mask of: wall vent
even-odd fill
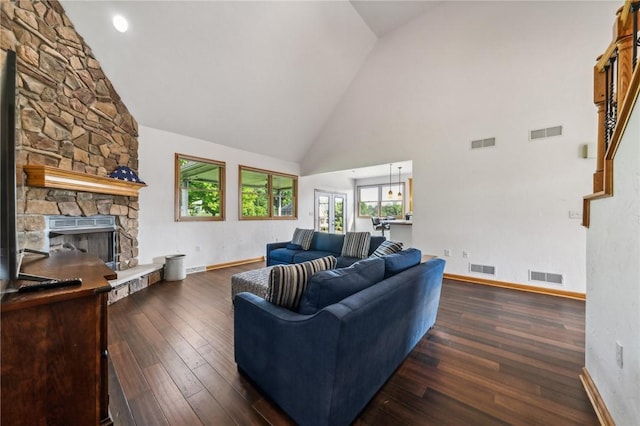
[[[562,274],[533,271],[529,270],[529,281],[535,281],[549,283],[559,285],[563,285],[563,276]]]
[[[206,271],[206,267],[203,265],[199,265],[201,266],[197,266],[186,268],[186,273],[188,274],[200,272],[204,272]]]
[[[495,275],[495,266],[484,265],[476,264],[469,264],[469,271],[472,272],[486,274],[491,275]]]
[[[495,146],[496,142],[495,137],[490,138],[475,140],[471,142],[471,149],[477,149]]]
[[[555,126],[553,127],[545,128],[543,129],[531,130],[529,136],[530,140],[534,140],[543,139],[551,137],[560,136],[562,135],[563,127],[561,126]]]

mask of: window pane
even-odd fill
[[[268,175],[265,173],[247,170],[241,170],[242,199],[242,216],[255,217],[269,217],[268,179]]]
[[[382,201],[381,206],[381,217],[391,217],[389,216],[400,218],[402,215],[402,200],[393,200],[391,201]]]
[[[378,200],[378,188],[377,186],[375,187],[360,187],[359,190],[359,195],[360,193],[359,200],[362,201],[373,201],[377,202]]]
[[[272,180],[272,184],[273,216],[281,217],[282,216],[295,216],[295,198],[294,178],[288,177],[273,175]]]
[[[224,164],[210,160],[176,154],[176,220],[222,220],[224,216],[223,186],[224,182]]]
[[[344,234],[344,199],[340,197],[336,197],[334,200],[334,216],[335,220],[334,227],[334,232],[337,234]]]
[[[396,193],[398,192],[398,186],[396,185],[383,185],[382,187],[381,185],[382,201],[389,200],[390,200],[396,197]],[[389,194],[391,191],[391,197]]]
[[[329,232],[329,197],[325,196],[318,196],[318,230],[321,232]]]
[[[246,219],[252,218],[261,219],[271,219],[276,218],[295,219],[297,215],[297,176],[288,175],[253,168],[245,166],[239,166],[240,176],[240,195],[241,205],[239,219]]]
[[[378,202],[360,202],[359,205],[359,215],[362,216],[377,216],[379,215],[378,210]]]

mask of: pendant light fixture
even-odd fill
[[[402,198],[401,185],[400,186],[401,175],[401,171],[402,167],[400,165],[398,168],[398,189],[397,198],[400,199]]]
[[[391,188],[392,183],[391,181],[392,167],[392,163],[390,163],[389,181],[389,185],[388,198],[392,198],[393,196],[393,192]]]

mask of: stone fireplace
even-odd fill
[[[145,185],[120,181],[110,178],[91,177],[91,184],[85,184],[86,174],[58,169],[45,166],[27,165],[23,167],[26,174],[25,194],[24,198],[25,206],[20,225],[25,232],[19,234],[24,240],[21,245],[28,248],[43,251],[53,251],[63,249],[69,249],[73,246],[99,256],[113,269],[117,271],[126,270],[138,264],[137,229],[138,205],[137,196],[115,195],[111,192],[137,194],[137,190]],[[89,192],[66,189],[63,187],[107,192],[111,193]],[[92,234],[90,241],[80,234]]]
[[[138,172],[138,124],[124,104],[89,47],[75,29],[59,2],[52,0],[47,2],[24,1],[1,1],[0,56],[10,49],[17,53],[18,94],[17,117],[19,155],[18,162],[25,170],[29,167],[40,167],[34,174],[44,171],[44,178],[34,178],[28,171],[21,200],[19,223],[24,231],[21,235],[24,247],[43,251],[48,245],[47,216],[64,216],[75,218],[109,215],[114,217],[115,270],[126,270],[138,264],[138,188],[134,191],[121,191],[108,183],[108,174],[120,166],[126,166]]]

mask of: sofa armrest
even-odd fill
[[[310,415],[321,424],[327,424],[331,405],[331,398],[337,359],[341,317],[352,310],[347,307],[333,306],[314,315],[302,315],[275,305],[251,293],[239,293],[234,300],[234,356],[239,369],[250,377],[264,392],[287,412],[298,418]]]
[[[266,246],[266,265],[269,266],[271,265],[270,258],[271,260],[271,251],[276,250],[274,249],[284,248],[291,242],[289,241],[285,241],[283,242],[279,242],[267,243]]]

